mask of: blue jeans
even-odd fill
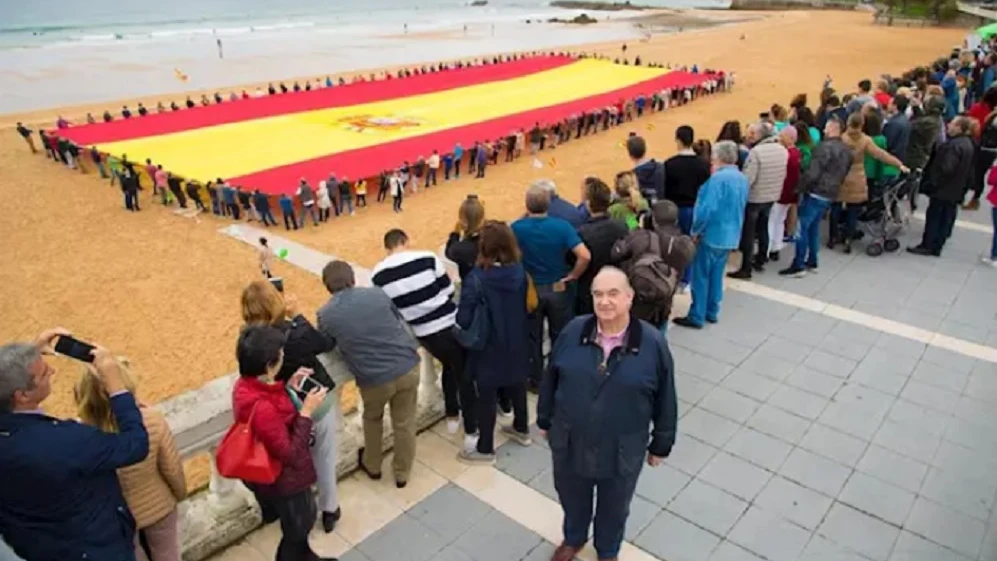
[[[692,263],[692,301],[687,318],[697,325],[702,325],[705,320],[717,322],[722,299],[724,275],[729,254],[729,250],[716,248],[700,243]]]
[[[600,559],[616,559],[624,538],[625,527],[636,486],[643,462],[637,464],[636,473],[601,479],[594,479],[579,476],[571,459],[554,452],[553,457],[553,473],[554,483],[564,515],[563,524],[564,544],[580,548],[587,542],[589,526],[593,524],[593,502],[595,502],[593,544]]]
[[[992,209],[992,221],[994,230],[992,242],[991,253],[991,258],[997,261],[997,206]]]
[[[341,196],[341,209],[344,214],[348,213],[352,214],[354,211],[352,200],[352,197],[346,196]]]
[[[820,223],[825,212],[830,205],[830,201],[813,197],[808,194],[803,199],[798,208],[799,237],[797,239],[793,267],[803,269],[805,265],[816,268],[818,264],[817,260],[820,246]]]
[[[690,235],[694,214],[694,207],[678,207],[678,224],[683,235]],[[691,275],[691,267],[687,266],[683,272],[680,282],[687,285],[690,283]]]
[[[536,285],[539,301],[537,309],[529,317],[530,339],[530,354],[531,370],[529,374],[530,381],[539,385],[544,371],[543,340],[543,327],[545,317],[547,321],[549,340],[553,345],[561,331],[573,317],[574,292],[569,286],[564,292],[553,292],[553,285]]]

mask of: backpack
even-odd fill
[[[670,303],[678,284],[678,274],[676,270],[665,263],[661,256],[661,246],[659,238],[655,233],[650,236],[650,250],[633,260],[627,273],[635,295],[635,313],[641,319],[655,323],[660,319],[660,312],[671,307]]]
[[[995,117],[991,116],[986,121],[982,130],[980,140],[980,148],[997,151],[997,123]]]

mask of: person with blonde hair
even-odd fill
[[[852,151],[852,160],[851,167],[838,192],[835,204],[831,207],[830,224],[830,234],[827,247],[832,250],[837,243],[844,244],[844,253],[851,253],[851,242],[856,230],[858,213],[868,199],[868,186],[865,168],[865,155],[884,164],[898,168],[905,174],[910,170],[897,158],[878,146],[863,130],[865,118],[860,110],[848,116],[846,131],[841,136],[843,143]],[[838,229],[842,219],[845,223],[843,232]]]
[[[149,440],[148,454],[141,462],[117,469],[117,474],[126,503],[136,522],[136,558],[140,561],[181,561],[177,504],[186,497],[186,483],[181,457],[178,451],[170,428],[161,412],[139,402],[139,409]],[[120,427],[112,411],[111,398],[93,366],[86,365],[74,388],[74,396],[79,420],[106,433],[117,433]],[[134,395],[136,387],[129,373],[128,360],[118,357],[121,379],[126,390]],[[145,542],[145,547],[139,545],[141,540]],[[139,539],[140,533],[144,540]]]
[[[242,318],[247,325],[268,325],[280,330],[285,336],[283,363],[276,375],[276,381],[284,384],[290,398],[300,411],[307,388],[302,386],[294,387],[290,384],[291,378],[301,368],[308,369],[309,387],[321,387],[329,390],[322,403],[312,415],[315,437],[310,447],[318,482],[318,503],[321,510],[323,527],[327,533],[332,531],[341,514],[336,487],[336,395],[332,390],[335,384],[316,355],[332,350],[334,344],[321,333],[298,311],[296,298],[291,295],[284,296],[268,281],[254,281],[244,288],[241,298]],[[260,500],[265,519],[274,517],[266,500]]]
[[[649,205],[640,193],[636,175],[631,171],[625,171],[617,174],[614,182],[616,199],[608,210],[608,214],[611,219],[623,221],[631,231],[636,230],[640,225],[640,216],[649,211]]]

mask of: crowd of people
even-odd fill
[[[452,280],[440,256],[417,248],[406,231],[391,229],[382,237],[386,256],[373,268],[372,287],[357,286],[353,266],[338,260],[326,264],[321,279],[330,296],[311,324],[294,299],[263,279],[248,284],[240,299],[244,325],[235,344],[240,376],[233,389],[234,421],[266,451],[251,462],[223,441],[216,460],[254,491],[266,521],[281,521],[277,561],[322,559],[309,546],[308,533],[318,519],[331,532],[343,515],[336,492],[335,384],[317,356],[338,348],[361,393],[364,444],[358,453],[359,470],[376,481],[387,468],[399,489],[408,485],[415,456],[420,346],[440,362],[447,430],[465,436],[457,459],[474,465],[495,463],[495,426],[514,444],[531,446],[526,393],[538,392],[537,429],[550,444],[555,488],[564,513],[563,538],[551,561],[571,561],[592,535],[599,561],[617,560],[630,504],[643,465],[656,466],[672,452],[678,419],[673,365],[666,338],[669,322],[695,329],[719,321],[725,275],[745,281],[780,259],[786,243],[796,244],[792,262],[778,274],[795,278],[818,272],[822,219],[829,218],[828,248],[851,252],[861,211],[886,181],[903,181],[911,188],[898,204],[915,205],[918,191],[929,198],[922,242],[907,250],[916,255],[940,255],[959,209],[976,210],[997,151],[997,89],[990,43],[873,85],[865,79],[844,96],[825,83],[816,111],[803,94],[765,111],[741,133],[741,122],[728,121],[712,144],[685,124],[674,131],[677,154],[662,162],[651,157],[645,139],[634,133],[624,143],[632,164],[608,183],[595,175],[582,180],[578,206],[561,198],[553,180],[536,180],[525,190],[523,217],[510,223],[488,218],[483,200],[471,194],[461,204],[443,253],[459,270]],[[87,559],[172,561],[178,559],[176,505],[186,490],[176,450],[162,416],[136,400],[124,360],[97,346],[76,387],[78,421],[55,420],[42,412],[55,370],[44,359],[63,330],[51,330],[32,342],[0,346],[0,436],[9,442],[0,451],[0,536],[21,558],[42,561]],[[297,195],[316,223],[329,213],[304,182]],[[390,468],[383,467],[383,419],[390,407],[395,450]],[[692,303],[686,316],[670,318],[674,295],[690,289]],[[727,274],[729,255],[740,252],[740,267]],[[529,135],[530,149],[542,149],[545,137]],[[985,262],[997,261],[997,236]],[[239,199],[224,203],[238,217]]]
[[[404,197],[437,185],[439,181],[460,180],[462,170],[478,179],[484,178],[488,166],[519,159],[527,149],[534,160],[540,151],[554,149],[559,144],[621,126],[645,115],[690,102],[700,96],[728,90],[733,86],[733,75],[724,72],[705,69],[700,86],[685,88],[667,88],[565,116],[557,122],[537,122],[530,128],[518,128],[499,138],[478,140],[466,147],[461,144],[433,149],[428,156],[394,162],[375,177],[350,179],[331,171],[328,177],[316,181],[303,178],[288,193],[274,197],[253,187],[234,184],[219,177],[209,181],[181,176],[148,159],[142,164],[129,160],[126,153],[120,156],[101,152],[97,146],[81,147],[58,133],[73,125],[60,116],[54,130],[38,132],[45,155],[55,162],[84,173],[91,169],[121,189],[126,210],[141,211],[140,192],[149,189],[150,201],[211,214],[218,217],[259,222],[265,227],[279,226],[275,216],[278,208],[286,230],[303,228],[309,220],[316,226],[334,216],[353,216],[357,209],[367,207],[368,188],[376,190],[376,201],[380,203],[392,199],[394,212],[402,212]],[[399,78],[476,66],[499,64],[534,56],[571,56],[588,59],[595,54],[535,53],[517,54],[398,71]],[[16,127],[32,152],[36,152],[34,132],[21,122]],[[264,95],[294,95],[301,87],[289,89],[282,84]],[[342,77],[338,86],[327,77],[326,87],[342,87],[350,85]],[[618,64],[631,64],[626,58],[613,60]],[[698,74],[700,68],[680,68]],[[226,102],[220,94],[216,94],[217,103]],[[366,80],[360,76],[349,83]],[[643,64],[637,56],[633,64]],[[142,108],[139,117],[149,113]],[[649,62],[648,67],[663,66]]]

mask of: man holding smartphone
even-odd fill
[[[141,461],[148,455],[148,436],[134,397],[124,388],[118,363],[112,352],[99,347],[93,348],[89,357],[73,356],[80,359],[91,358],[106,391],[119,429],[117,433],[106,433],[97,428],[48,416],[41,407],[51,392],[51,380],[56,371],[44,358],[58,338],[70,336],[66,330],[54,329],[42,333],[34,343],[13,343],[0,346],[0,481],[0,533],[18,555],[32,561],[63,561],[69,559],[88,559],[112,561],[135,561],[134,521],[124,500],[115,470]],[[71,348],[82,348],[82,344],[71,339]]]

